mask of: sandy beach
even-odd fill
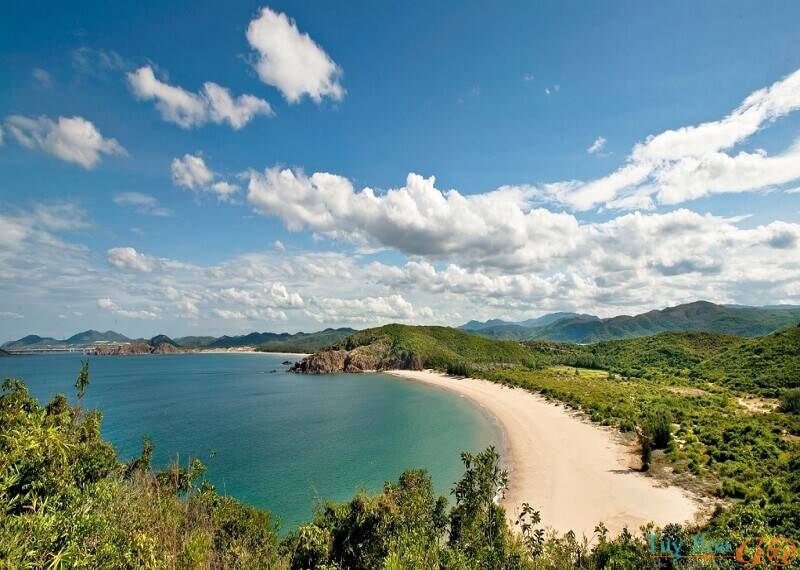
[[[272,352],[258,351],[248,347],[242,348],[235,347],[237,348],[226,348],[200,349],[193,352],[197,353],[214,354],[251,354],[281,356],[301,358],[309,355],[306,353]]]
[[[504,458],[510,469],[510,486],[502,502],[511,519],[515,519],[521,503],[527,502],[541,512],[543,524],[561,533],[573,530],[579,537],[583,534],[590,538],[597,523],[602,521],[615,536],[626,524],[633,533],[641,525],[651,521],[661,525],[673,522],[693,521],[700,505],[684,491],[676,487],[664,487],[656,480],[630,468],[630,451],[611,430],[604,429],[578,417],[571,411],[523,389],[506,387],[483,380],[454,378],[432,371],[395,370],[388,373],[455,392],[470,399],[496,417],[504,432],[506,452],[510,457]]]

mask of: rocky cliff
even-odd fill
[[[294,372],[316,374],[345,372],[350,373],[358,373],[394,369],[422,369],[421,363],[416,358],[399,358],[386,344],[378,342],[354,348],[350,350],[342,349],[336,349],[324,350],[310,355],[302,359],[293,365],[290,371]]]

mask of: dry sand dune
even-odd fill
[[[504,431],[510,471],[510,487],[502,503],[512,518],[524,501],[541,511],[543,523],[561,533],[572,530],[578,535],[591,536],[597,523],[603,521],[614,536],[625,526],[635,532],[641,524],[652,521],[660,525],[672,522],[693,521],[700,505],[680,488],[662,486],[655,480],[629,468],[629,451],[612,432],[583,420],[563,407],[522,389],[506,387],[483,380],[453,378],[435,372],[396,370],[391,374],[453,391],[471,399],[497,418]]]

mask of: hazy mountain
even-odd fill
[[[148,342],[149,345],[153,347],[157,347],[162,344],[167,344],[175,347],[179,346],[175,341],[166,335],[160,334],[151,338]]]
[[[531,338],[532,330],[564,319],[584,319],[595,320],[599,318],[592,315],[587,315],[569,312],[555,312],[538,317],[516,322],[499,319],[491,319],[484,322],[472,320],[456,328],[475,333],[488,338],[503,340],[523,340]]]
[[[103,332],[100,332],[92,329],[78,333],[70,337],[63,342],[70,345],[82,345],[89,344],[100,341],[119,342],[127,342],[131,340],[126,336],[111,330]]]
[[[600,318],[589,314],[582,314],[570,312],[554,312],[541,316],[541,317],[529,319],[517,323],[515,323],[525,327],[538,327],[545,326],[557,321],[564,319],[574,319],[597,320]]]
[[[311,333],[299,332],[295,334],[286,333],[254,332],[246,335],[236,336],[223,336],[206,346],[210,348],[227,348],[249,346],[257,347],[261,349],[279,352],[281,351],[290,352],[297,351],[301,352],[317,350],[355,332],[355,329],[347,328],[334,329],[329,328],[322,331]]]
[[[800,307],[792,306],[774,308],[756,307],[729,307],[702,301],[661,309],[633,316],[624,315],[605,319],[563,319],[533,330],[530,338],[585,343],[606,340],[645,336],[668,331],[714,332],[746,337],[765,335],[787,327],[800,321]]]
[[[719,305],[704,301],[697,302],[651,311],[635,316],[624,315],[603,319],[594,316],[571,313],[553,314],[519,323],[493,324],[496,320],[485,323],[470,322],[460,328],[488,338],[526,340],[536,339],[583,343],[646,336],[668,331],[677,332],[688,331],[721,333],[745,337],[765,335],[800,322],[800,307],[788,305],[760,307]]]
[[[16,350],[24,348],[46,348],[50,346],[62,345],[66,342],[49,337],[43,337],[36,335],[28,335],[15,341],[10,341],[3,344],[1,348],[5,350]]]
[[[186,336],[182,337],[177,337],[173,339],[178,346],[185,347],[203,347],[207,346],[216,340],[216,337],[210,336]]]

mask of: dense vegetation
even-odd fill
[[[800,327],[796,326],[761,338],[747,339],[712,333],[663,333],[654,336],[584,345],[538,341],[494,341],[452,329],[392,325],[363,331],[337,344],[337,348],[388,346],[409,356],[409,361],[460,376],[471,376],[528,389],[565,403],[586,414],[593,421],[618,428],[640,444],[644,469],[649,468],[654,474],[718,499],[720,508],[710,523],[709,530],[738,539],[747,531],[772,533],[800,539],[800,418],[797,414],[800,393],[797,389],[800,373]]]
[[[724,306],[702,301],[691,303],[631,316],[624,315],[603,319],[590,315],[566,314],[553,319],[551,315],[518,323],[512,323],[496,320],[481,324],[473,321],[460,328],[488,338],[501,339],[531,340],[535,339],[579,343],[589,343],[607,340],[632,338],[666,332],[711,332],[746,337],[765,335],[787,327],[800,321],[800,306],[757,307]]]
[[[332,345],[331,349],[348,350],[372,345],[378,346],[390,356],[397,356],[400,361],[413,361],[426,368],[445,369],[448,365],[460,362],[489,364],[494,363],[521,364],[529,359],[529,351],[517,342],[509,341],[494,341],[466,333],[453,328],[430,326],[414,326],[392,324],[358,332]]]
[[[514,516],[518,524],[507,526],[505,513],[492,499],[508,481],[493,450],[463,457],[466,473],[455,486],[451,503],[435,495],[428,475],[410,470],[376,496],[361,493],[345,504],[322,503],[313,520],[280,539],[277,525],[269,514],[220,495],[203,478],[204,466],[197,460],[159,470],[151,467],[152,445],[146,441],[141,457],[121,464],[112,447],[100,438],[100,414],[82,410],[81,401],[88,384],[88,370],[83,368],[76,384],[78,403],[72,406],[62,395],[43,407],[30,397],[21,381],[5,381],[0,407],[0,567],[199,568],[670,568],[674,561],[649,557],[646,543],[637,530],[610,541],[601,523],[592,537],[546,536],[538,513],[528,506]],[[641,445],[643,465],[654,475],[714,497],[718,507],[703,531],[736,543],[749,536],[786,536],[800,541],[800,391],[797,386],[800,326],[754,340],[704,333],[666,333],[650,337],[581,346],[567,343],[494,341],[447,328],[391,325],[356,333],[333,344],[339,350],[379,347],[403,362],[525,388],[570,405],[596,422],[621,429]],[[670,524],[662,533],[690,544],[695,529]],[[681,567],[703,567],[703,560],[683,561]]]
[[[760,338],[745,340],[702,363],[697,369],[698,374],[739,389],[756,389],[776,396],[784,388],[800,388],[800,324],[776,334]]]
[[[284,333],[277,338],[271,340],[267,340],[258,344],[258,350],[268,352],[293,352],[308,353],[317,351],[340,340],[356,332],[354,329],[346,328],[333,329],[329,328],[324,330],[312,333],[298,333],[291,335]]]
[[[626,532],[611,541],[601,523],[591,541],[573,536],[545,537],[538,512],[526,505],[516,516],[517,533],[512,532],[503,509],[494,500],[509,482],[492,447],[478,454],[462,454],[465,472],[453,489],[453,504],[435,495],[430,478],[424,471],[408,470],[376,496],[361,493],[345,504],[321,504],[314,519],[280,540],[271,514],[218,494],[203,477],[206,468],[196,459],[155,471],[151,464],[153,445],[146,439],[141,456],[121,464],[113,448],[100,437],[100,413],[82,410],[81,401],[89,383],[88,366],[83,367],[76,383],[78,403],[73,406],[60,394],[44,407],[30,397],[23,382],[6,379],[0,399],[0,567],[9,568],[243,568],[412,569],[659,568],[660,564],[648,555],[646,542]],[[688,535],[690,529],[672,525],[665,532]]]

